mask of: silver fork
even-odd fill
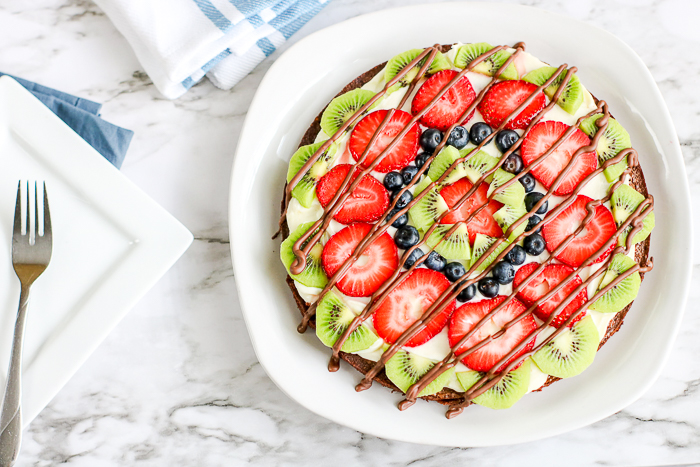
[[[8,467],[14,464],[18,456],[21,442],[22,427],[21,406],[21,372],[23,339],[30,288],[34,282],[47,268],[52,254],[52,229],[46,187],[44,182],[43,216],[44,234],[40,236],[37,186],[34,182],[35,206],[35,221],[33,227],[30,222],[30,209],[29,182],[27,182],[27,206],[25,219],[26,223],[25,234],[22,234],[22,221],[21,196],[22,182],[19,181],[14,219],[12,246],[12,264],[21,284],[21,290],[18,313],[16,319],[8,376],[0,418],[0,466]]]

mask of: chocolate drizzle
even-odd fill
[[[539,224],[530,231],[525,231],[509,241],[510,236],[529,217],[529,213],[514,222],[470,268],[465,277],[470,277],[486,259],[505,242],[510,243],[483,272],[461,283],[452,283],[434,302],[381,356],[356,387],[357,392],[367,389],[388,360],[407,342],[418,333],[462,291],[482,278],[522,239],[548,223],[573,203],[583,188],[606,168],[627,158],[629,166],[610,188],[606,197],[586,203],[587,214],[578,228],[563,241],[506,299],[487,314],[455,345],[444,359],[437,363],[406,392],[406,397],[399,405],[400,411],[410,407],[423,389],[442,373],[455,366],[461,359],[501,336],[513,325],[533,312],[537,306],[550,298],[577,276],[581,269],[589,266],[615,243],[621,233],[630,228],[625,245],[615,247],[608,258],[552,312],[548,320],[538,327],[463,394],[461,402],[446,412],[448,419],[458,415],[472,400],[498,383],[506,373],[559,335],[587,306],[634,272],[647,272],[654,266],[651,257],[644,266],[638,264],[621,274],[582,305],[555,331],[538,345],[497,372],[500,367],[544,330],[560,311],[597,277],[604,273],[615,254],[631,252],[634,237],[643,227],[644,218],[654,209],[652,196],[647,197],[602,247],[566,278],[514,319],[504,325],[502,330],[484,339],[457,356],[455,352],[485,323],[505,306],[561,252],[592,219],[596,207],[610,200],[611,195],[638,164],[637,152],[630,148],[622,151],[591,173],[558,205],[550,210]],[[328,371],[338,371],[340,350],[352,332],[371,316],[387,297],[418,265],[414,264],[404,274],[400,271],[413,250],[424,244],[444,216],[460,207],[473,194],[489,175],[493,174],[520,145],[528,133],[555,104],[577,68],[573,67],[567,70],[549,104],[535,116],[516,143],[503,155],[496,166],[483,175],[451,209],[441,215],[424,235],[420,242],[405,251],[394,274],[373,294],[367,306],[353,320],[333,347]],[[481,62],[506,46],[498,46],[476,58],[438,93],[425,108],[416,114],[386,148],[352,182],[353,170],[349,172],[335,196],[325,208],[322,217],[292,246],[296,258],[289,270],[295,275],[303,271],[309,251],[321,239],[333,216],[365,175],[369,173],[434,104],[460,79]],[[406,212],[435,187],[443,183],[452,170],[475,154],[528,105],[541,92],[562,74],[567,67],[565,63],[479,145],[464,157],[454,162],[437,181],[433,181],[406,206],[387,219],[400,196],[395,197],[389,208],[333,276],[329,280],[320,297],[329,291],[374,240],[384,233],[395,220]],[[548,150],[516,176],[499,187],[465,220],[454,224],[438,243],[475,217],[498,192],[505,189],[542,162],[577,129],[583,119],[602,112],[602,117],[596,121],[597,130],[589,145],[579,148],[544,196],[530,211],[536,211],[548,200],[573,167],[578,155],[595,150],[609,123],[610,115],[607,103],[599,101],[596,109],[581,118],[561,135]],[[322,145],[291,180],[285,189],[284,207],[280,224],[284,221],[292,190],[301,178],[326,150],[396,83],[424,59],[417,75],[412,81],[398,107],[402,108],[437,53],[439,45],[424,50],[367,103],[348,119],[334,135]],[[462,115],[444,134],[448,134],[474,110],[500,75],[525,48],[525,43],[516,43],[514,51]],[[355,165],[356,169],[363,163],[372,145],[391,118],[396,109],[390,109]],[[442,142],[408,185],[400,190],[399,195],[414,186],[446,143],[447,137]],[[303,333],[315,311],[317,301],[308,307],[298,328]],[[427,255],[438,245],[428,250]]]

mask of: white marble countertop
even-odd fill
[[[388,441],[365,435],[320,418],[290,400],[271,382],[257,362],[241,316],[229,257],[227,207],[229,175],[239,131],[257,86],[272,62],[290,45],[273,54],[231,91],[224,92],[205,81],[175,102],[160,97],[126,43],[102,12],[88,0],[0,0],[0,70],[104,103],[104,117],[136,132],[122,172],[184,223],[196,236],[191,249],[127,316],[26,431],[20,466],[195,465],[347,465],[356,464],[425,466],[466,464],[471,461],[484,465],[562,465],[553,459],[567,459],[566,465],[661,465],[700,462],[700,328],[700,254],[696,246],[696,268],[684,325],[662,376],[640,400],[616,415],[583,429],[535,443],[490,449],[451,449]],[[700,3],[694,0],[532,0],[520,2],[576,17],[614,32],[641,56],[658,83],[675,120],[690,178],[696,218],[700,218],[700,137],[700,28]],[[292,42],[316,30],[366,12],[407,3],[400,0],[334,0],[293,38]]]

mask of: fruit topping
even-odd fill
[[[528,231],[532,231],[542,220],[539,216],[535,215],[533,215],[528,218],[527,228],[525,229]],[[534,233],[541,234],[542,228],[543,227],[539,227]]]
[[[534,192],[529,192],[525,197],[525,205],[528,212],[532,212],[535,205],[544,197],[544,193]],[[541,215],[546,213],[548,209],[548,201],[546,201],[534,212],[537,214],[541,214]]]
[[[397,208],[403,208],[414,198],[411,192],[407,190],[399,195],[399,191],[392,192],[391,197],[393,202],[398,196],[395,206]]]
[[[467,225],[467,229],[469,233],[469,240],[473,243],[477,233],[480,233],[494,237],[501,237],[501,229],[492,215],[503,206],[497,201],[487,199],[488,186],[483,182],[474,193],[457,209],[451,211],[440,220],[440,224],[454,224],[458,222],[465,221],[477,209],[485,205]],[[467,193],[474,186],[467,178],[463,178],[454,184],[445,186],[439,193],[442,198],[449,208],[453,208]]]
[[[577,75],[573,74],[557,100],[557,104],[568,113],[574,115],[583,102],[584,96],[584,90]],[[556,72],[557,68],[546,66],[530,72],[523,77],[523,80],[530,82],[538,86],[543,85]],[[551,100],[561,84],[566,74],[564,69],[544,91]]]
[[[397,231],[394,238],[394,241],[399,248],[403,249],[407,249],[417,244],[420,240],[420,236],[418,230],[413,226],[409,225],[405,225],[400,228]]]
[[[416,167],[421,168],[424,166],[428,158],[432,157],[432,153],[427,152],[423,152],[419,154],[418,155],[415,160]]]
[[[495,279],[490,277],[486,277],[478,281],[478,289],[480,293],[484,296],[488,298],[492,298],[498,295],[499,288],[499,284]]]
[[[444,270],[446,265],[446,261],[445,258],[435,251],[431,251],[425,261],[425,266],[432,270],[440,272]]]
[[[449,231],[455,226],[450,224],[441,224],[436,227],[426,240],[426,244],[432,248],[448,260],[466,260],[470,258],[470,245],[469,234],[466,226],[462,224],[453,232],[448,235]]]
[[[316,310],[316,334],[324,345],[332,347],[347,328],[356,315],[345,302],[334,293],[329,291],[321,299]],[[353,331],[340,349],[345,352],[354,352],[367,349],[373,345],[378,338],[367,324],[361,324],[358,328]]]
[[[306,286],[311,287],[323,288],[327,284],[328,279],[321,265],[321,255],[324,248],[318,242],[310,251],[306,258],[306,265],[304,270],[299,274],[291,274],[289,270],[296,257],[293,251],[293,245],[300,238],[313,226],[314,222],[309,222],[298,226],[281,244],[280,255],[282,261],[292,279]],[[306,245],[306,241],[302,246],[302,248]]]
[[[476,95],[467,77],[463,76],[420,118],[421,123],[428,127],[444,131],[454,124],[462,124],[469,120],[470,116],[460,121],[463,114],[475,99]],[[453,70],[444,70],[433,75],[423,83],[413,99],[410,112],[415,115],[426,107],[434,97],[459,74]]]
[[[398,229],[399,228],[407,224],[408,222],[408,213],[405,213],[401,215],[392,223],[392,226]],[[401,208],[395,208],[390,211],[390,212],[387,218],[387,219],[391,219],[400,209]]]
[[[620,151],[631,147],[631,141],[628,132],[614,119],[610,117],[608,121],[608,126],[599,140],[595,150],[601,165],[606,161],[616,156]],[[604,174],[609,183],[617,180],[622,173],[628,166],[627,156],[620,162],[608,167],[604,170]],[[598,130],[597,121],[604,116],[599,113],[586,119],[581,122],[580,129],[590,137],[592,138]]]
[[[434,366],[436,362],[406,351],[400,350],[387,361],[385,369],[387,377],[404,393]],[[418,395],[420,397],[437,393],[450,382],[455,369],[451,368],[441,374],[427,385]]]
[[[384,71],[386,84],[390,81],[412,61],[418,57],[424,50],[422,49],[413,49],[395,56],[389,60]],[[420,67],[427,61],[425,57],[405,75],[401,79],[398,83],[391,88],[390,93],[402,87],[408,86],[416,77]],[[451,68],[450,64],[446,57],[441,52],[437,52],[430,66],[427,71],[428,74],[433,74],[439,71]]]
[[[424,261],[420,259],[424,256],[423,251],[419,248],[417,248],[411,252],[406,259],[404,263],[404,268],[409,269],[418,261],[419,265]]]
[[[333,217],[337,221],[346,225],[355,222],[376,222],[389,207],[389,194],[379,181],[370,175],[365,175]],[[316,190],[319,201],[323,207],[327,206],[332,200],[340,188],[347,175],[354,167],[350,164],[342,164],[336,166],[319,180]],[[353,181],[360,172],[356,169]]]
[[[337,132],[344,123],[373,97],[375,93],[371,91],[363,89],[354,89],[333,99],[323,112],[320,123],[322,131],[330,137]]]
[[[535,354],[533,359],[537,366],[546,374],[561,378],[566,378],[578,375],[588,367],[594,360],[599,344],[599,334],[591,316],[586,316],[572,327],[565,330]]]
[[[528,193],[534,190],[536,185],[536,183],[535,178],[529,173],[525,174],[519,178],[519,181],[524,188],[525,192]]]
[[[391,171],[385,175],[383,183],[384,187],[391,192],[399,190],[403,185],[403,178],[400,172],[396,171]]]
[[[467,146],[470,138],[469,132],[462,126],[456,126],[452,131],[449,136],[447,141],[447,145],[452,146],[458,149],[462,149]]]
[[[505,127],[507,129],[525,129],[536,115],[546,106],[546,99],[544,94],[537,91],[537,85],[517,80],[515,81],[503,81],[492,86],[479,104],[478,108],[485,122],[493,128],[500,127],[513,112],[532,95],[537,92],[531,101],[520,113],[509,120]]]
[[[493,277],[499,284],[504,285],[510,284],[514,280],[515,274],[515,269],[512,264],[506,261],[501,261],[496,264],[492,270]]]
[[[525,192],[523,186],[518,183],[511,183],[507,186],[503,188],[500,188],[516,176],[511,173],[507,172],[499,167],[493,175],[493,179],[489,187],[488,194],[492,199],[507,205],[516,206],[521,206],[525,198]]]
[[[403,182],[404,185],[408,185],[413,179],[416,175],[418,171],[418,167],[414,166],[406,166],[408,167],[404,167],[401,171],[401,174]]]
[[[502,169],[507,172],[516,175],[520,173],[523,169],[524,165],[521,157],[516,154],[510,154],[506,159],[503,164]]]
[[[525,250],[529,255],[534,256],[538,256],[544,252],[546,245],[544,238],[538,234],[532,234],[524,238],[523,245]]]
[[[455,57],[455,66],[459,68],[466,68],[475,58],[495,48],[487,43],[484,42],[480,43],[466,44],[460,47]],[[494,76],[506,61],[510,57],[511,53],[504,50],[501,50],[494,53],[476,65],[472,71],[490,76]],[[507,68],[501,71],[498,78],[506,80],[518,79],[518,74],[512,61]]]
[[[474,145],[478,145],[482,143],[493,131],[491,127],[487,124],[483,122],[474,123],[469,132],[469,139]]]
[[[445,276],[452,282],[456,282],[463,276],[466,274],[466,269],[461,263],[457,262],[451,262],[446,265],[444,272]]]
[[[495,143],[500,152],[505,153],[516,143],[519,138],[519,134],[513,130],[505,129],[498,132],[495,138]]]
[[[433,152],[442,141],[443,135],[441,131],[437,129],[433,128],[429,128],[422,132],[420,139],[420,145],[424,150],[432,155]]]
[[[307,208],[311,206],[316,194],[316,186],[320,178],[326,174],[336,154],[337,147],[333,142],[329,147],[302,177],[292,190],[292,196],[299,201],[302,206]],[[287,178],[287,183],[291,182],[292,178],[300,171],[305,164],[325,142],[325,141],[300,147],[294,154],[291,159],[289,164]]]
[[[530,384],[531,364],[531,359],[526,359],[520,367],[507,373],[498,383],[477,397],[473,399],[473,402],[479,405],[496,410],[510,408],[516,402],[526,394]],[[465,390],[468,390],[483,377],[483,373],[474,371],[456,373],[457,379]]]
[[[470,268],[474,266],[492,245],[493,243],[497,241],[497,238],[481,234],[477,234],[473,244],[472,259],[471,257]],[[496,257],[508,246],[508,242],[506,241],[500,244],[489,256],[480,262],[476,269],[476,272],[481,273],[482,272],[495,261]]]
[[[475,284],[470,284],[469,286],[464,289],[458,294],[457,299],[459,301],[463,302],[467,302],[471,300],[476,294],[477,288]]]
[[[521,265],[525,262],[526,258],[526,253],[523,247],[519,245],[515,245],[506,255],[504,259],[513,265]]]
[[[639,290],[641,283],[641,277],[638,272],[634,272],[625,278],[590,305],[589,309],[605,313],[614,313],[622,310],[635,299]],[[621,254],[617,254],[611,261],[605,274],[597,290],[602,290],[616,278],[621,274],[636,265],[636,262],[628,256]]]
[[[645,199],[645,197],[628,185],[623,184],[616,189],[611,198],[611,204],[614,219],[618,228],[630,216]],[[649,235],[655,225],[655,217],[653,211],[647,212],[651,208],[647,207],[639,214],[645,216],[642,225],[642,229],[634,235],[633,244],[644,241]],[[625,246],[628,234],[632,227],[630,224],[618,237],[618,244]]]

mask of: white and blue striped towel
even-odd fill
[[[171,99],[179,97],[206,75],[218,87],[228,90],[244,77],[259,63],[273,52],[320,10],[328,0],[95,0],[129,42],[142,65],[162,94]]]

